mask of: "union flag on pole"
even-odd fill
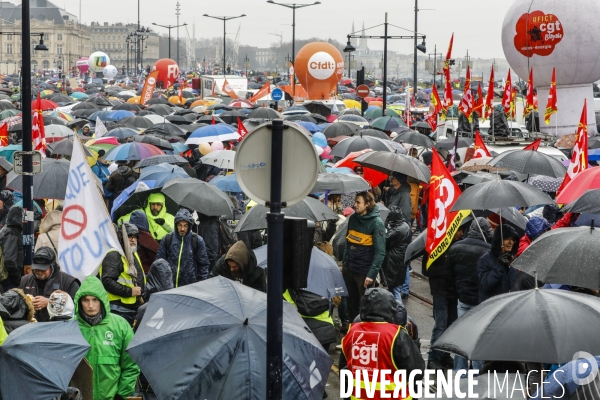
[[[513,86],[511,90],[511,92],[510,115],[513,120],[515,120],[516,116],[516,86]]]
[[[462,112],[469,121],[472,122],[473,102],[473,98],[471,90],[471,77],[470,68],[468,65],[467,68],[466,77],[464,89],[463,96],[460,103],[458,107],[459,111]]]
[[[491,155],[485,144],[485,143],[481,137],[479,131],[475,131],[474,149],[474,153],[473,158],[491,157]]]
[[[545,111],[544,117],[546,125],[550,125],[550,121],[551,115],[558,111],[557,106],[557,100],[556,77],[556,69],[554,66],[552,74],[551,85],[549,91],[548,99]]]
[[[429,191],[428,216],[428,226],[425,249],[428,255],[426,269],[448,249],[456,232],[464,218],[471,212],[467,210],[463,211],[449,212],[461,193],[459,188],[454,180],[441,160],[435,148],[432,148],[433,156],[432,154],[431,174]]]
[[[252,96],[249,100],[251,103],[255,103],[258,100],[270,93],[270,85],[271,85],[270,81],[267,81],[256,93],[256,94]]]
[[[483,105],[484,107],[483,96],[481,86],[481,82],[478,83],[477,97],[474,102],[473,112],[476,112],[480,119],[483,113]]]
[[[572,158],[568,168],[567,172],[561,185],[557,192],[558,196],[565,186],[581,172],[588,168],[588,140],[587,117],[587,100],[584,100],[584,105],[577,132],[575,144],[572,153]]]
[[[523,148],[523,150],[528,150],[537,151],[542,140],[543,139],[539,138],[535,140],[535,141]]]
[[[502,104],[504,112],[507,116],[510,116],[511,110],[512,97],[512,93],[513,87],[512,89],[511,73],[510,69],[509,69],[503,93]]]
[[[32,132],[33,150],[41,152],[42,159],[46,157],[46,146],[45,131],[44,126],[40,93],[38,93],[36,103],[33,114],[32,128]]]
[[[535,111],[534,99],[533,72],[533,68],[531,68],[530,71],[527,90],[526,103],[525,107],[523,111],[523,116],[524,118],[528,116],[532,111]]]
[[[452,88],[450,74],[450,63],[453,44],[454,33],[452,35],[443,69],[445,79],[444,98],[442,105],[442,120],[445,120],[449,108],[453,106]]]
[[[7,123],[3,123],[0,127],[0,146],[8,146],[9,144],[8,125]]]
[[[490,76],[488,87],[488,91],[486,97],[484,108],[483,117],[483,121],[491,117],[493,110],[494,88],[494,66],[492,66]]]
[[[430,114],[426,117],[426,121],[432,128],[433,133],[437,130],[438,116],[439,112],[442,110],[442,106],[438,91],[437,90],[437,86],[434,84],[432,88],[430,100]]]
[[[243,139],[248,133],[247,129],[246,129],[241,120],[238,116],[237,119],[237,125],[239,137],[238,142],[241,142]]]
[[[226,78],[225,80],[222,87],[222,91],[226,94],[231,98],[233,99],[237,99],[238,97],[236,93],[234,91],[231,86],[228,82]]]

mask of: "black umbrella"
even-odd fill
[[[316,123],[318,124],[329,123],[329,121],[323,115],[316,113],[311,113],[310,116],[317,121]]]
[[[340,136],[352,136],[360,131],[362,129],[358,125],[351,123],[341,121],[339,122],[333,123],[325,128],[322,133],[329,139],[334,138]]]
[[[489,161],[488,165],[505,168],[521,173],[536,175],[541,175],[553,177],[564,177],[567,171],[566,167],[557,159],[537,151],[527,150],[515,150],[503,152]]]
[[[26,324],[12,332],[0,347],[0,392],[4,399],[51,399],[59,397],[66,391],[75,370],[90,348],[89,344],[82,335],[76,320],[69,321],[36,323]]]
[[[61,93],[56,93],[58,94],[53,94],[49,96],[47,96],[47,99],[55,102],[56,103],[72,103],[74,100],[72,98]]]
[[[231,110],[233,111],[226,111],[222,113],[218,116],[221,120],[228,124],[238,123],[238,118],[243,121],[244,120],[248,118],[245,114],[241,112],[236,110]]]
[[[110,107],[114,105],[109,101],[106,99],[102,97],[92,97],[88,99],[87,98],[86,102],[93,103],[99,106],[104,107]]]
[[[454,175],[456,182],[462,185],[473,185],[494,180],[500,179],[501,178],[497,175],[490,173],[480,172],[475,173],[471,173],[469,174],[459,182]]]
[[[331,155],[342,158],[353,152],[368,149],[376,151],[386,151],[390,152],[394,151],[393,147],[389,143],[391,141],[369,136],[363,136],[359,134],[359,135],[344,139],[336,145],[331,153]]]
[[[563,211],[567,212],[593,214],[600,214],[600,189],[593,189],[591,190],[587,190],[583,195],[573,202],[566,205],[563,209]],[[600,221],[598,221],[596,225],[600,225]]]
[[[452,211],[465,210],[482,210],[506,207],[529,206],[555,203],[548,195],[536,188],[526,183],[504,180],[494,180],[475,185],[464,191],[457,200],[452,208]]]
[[[535,362],[539,363],[560,364],[571,361],[575,353],[582,351],[592,354],[600,354],[600,342],[597,337],[600,326],[600,299],[589,295],[554,289],[533,289],[494,296],[473,309],[449,326],[432,348],[458,354],[472,360]]]
[[[53,155],[62,155],[71,156],[73,151],[74,141],[75,140],[73,136],[67,137],[57,142],[54,142],[47,145],[48,151]],[[89,157],[93,157],[94,156],[91,152],[88,147],[83,146],[84,154]]]
[[[434,146],[434,142],[425,135],[415,131],[409,130],[402,133],[392,140],[399,143],[404,143],[428,148],[432,148]]]
[[[165,121],[166,120],[173,124],[180,125],[187,125],[191,123],[191,121],[183,116],[181,115],[168,115],[166,116],[165,117]]]
[[[193,132],[197,129],[201,127],[209,125],[210,124],[202,123],[193,123],[188,125],[183,125],[177,126],[181,129],[185,131],[184,132],[188,133],[192,133]]]
[[[332,240],[333,254],[338,260],[343,260],[345,250],[348,225],[348,219],[344,220],[338,227],[335,235]]]
[[[361,116],[361,111],[355,108],[346,108],[346,109],[340,112],[339,115],[356,115]]]
[[[97,110],[99,109],[80,109],[72,112],[71,115],[77,118],[88,118],[93,114],[99,111]]]
[[[163,136],[168,136],[172,137],[177,136],[181,136],[181,137],[185,136],[185,132],[180,128],[176,125],[169,123],[158,123],[160,124],[155,124],[149,128],[144,131],[145,134],[151,134]]]
[[[138,130],[126,127],[118,127],[116,128],[111,130],[104,136],[109,137],[115,137],[119,139],[124,139],[132,137],[139,135],[140,132]]]
[[[168,101],[168,100],[161,96],[160,97],[156,97],[149,100],[148,100],[146,104],[151,105],[169,105],[167,106],[174,105]]]
[[[422,182],[430,182],[430,170],[424,163],[413,157],[402,154],[394,153],[383,151],[373,151],[361,155],[355,158],[354,162],[369,168],[377,170],[388,174],[392,172],[398,172],[414,178]]]
[[[307,197],[298,203],[290,207],[281,209],[286,216],[292,217],[305,218],[315,222],[333,220],[337,221],[338,215],[320,201],[310,197]],[[253,207],[241,218],[236,227],[235,232],[241,232],[245,231],[267,229],[266,214],[269,212],[269,208],[259,205]]]
[[[124,103],[117,106],[113,107],[113,110],[125,110],[134,112],[138,112],[142,110],[141,109],[137,104],[126,103]]]
[[[532,243],[516,260],[511,266],[528,274],[534,276],[536,271],[538,279],[546,283],[572,285],[596,290],[600,289],[600,272],[598,268],[598,261],[600,257],[600,231],[593,227],[582,226],[572,228],[556,229],[544,234]]]
[[[265,294],[223,277],[216,277],[205,281],[153,294],[137,331],[127,350],[147,378],[158,398],[165,399],[266,399],[266,343],[267,303]],[[283,310],[283,368],[282,375],[283,399],[322,399],[332,361],[301,318],[294,306],[284,301]]]
[[[285,117],[285,120],[294,122],[295,121],[302,121],[311,122],[317,124],[317,120],[311,116],[309,115],[291,115]]]
[[[71,108],[71,111],[75,111],[79,110],[90,109],[96,111],[100,110],[100,108],[97,104],[90,102],[82,102],[78,104]]]
[[[148,107],[147,110],[150,111],[154,112],[155,114],[163,116],[170,115],[173,111],[168,105],[162,104],[155,104]]]
[[[212,124],[214,120],[215,125],[216,124],[221,123],[225,123],[219,116],[215,115],[202,115],[201,117],[197,119],[197,122],[201,123]]]
[[[70,161],[65,159],[60,159],[44,158],[42,161],[42,172],[33,176],[33,198],[60,199],[64,199],[66,192],[70,165]],[[11,172],[8,176],[6,186],[15,190],[23,192],[23,182],[22,175],[17,175]]]
[[[207,110],[223,110],[232,111],[233,109],[234,108],[227,105],[220,103],[216,103],[218,104],[213,104],[207,107]]]
[[[261,107],[253,110],[248,114],[248,118],[251,119],[272,119],[281,118],[281,115],[276,111],[270,108],[265,107]]]
[[[450,138],[448,139],[444,139],[437,142],[433,147],[434,147],[439,150],[439,149],[452,150],[454,149],[455,140],[454,138]],[[459,138],[457,148],[463,148],[468,147],[473,144],[473,140],[468,138]]]
[[[405,263],[409,263],[413,260],[425,254],[426,239],[427,233],[427,228],[425,228],[418,236],[414,238],[407,248],[405,254]]]
[[[66,126],[72,129],[73,127],[77,127],[79,129],[88,124],[89,124],[89,121],[84,119],[74,119],[74,120],[67,122],[67,124]]]
[[[149,110],[143,110],[139,112],[138,111],[137,116],[156,115],[159,115]]]
[[[178,155],[165,154],[167,155],[158,155],[146,158],[138,162],[133,168],[143,168],[164,163],[181,166],[189,166],[189,162],[184,158]],[[144,137],[143,135],[138,137]]]
[[[324,173],[319,175],[317,181],[310,193],[323,193],[327,192],[330,194],[340,194],[365,191],[370,190],[370,184],[361,177],[356,175],[343,174],[339,173]]]
[[[117,220],[122,217],[136,210],[144,209],[147,205],[147,201],[149,196],[154,193],[161,193],[161,187],[157,187],[152,189],[139,191],[134,191],[129,198],[122,203],[118,208],[112,210],[113,214],[113,220]],[[179,205],[168,196],[165,194],[165,204],[167,213],[175,215],[179,209]]]
[[[314,113],[319,114],[323,116],[329,116],[331,113],[331,109],[327,106],[324,104],[320,102],[307,102],[309,103],[304,103],[302,104],[306,109],[312,113]]]
[[[389,140],[389,136],[388,136],[382,131],[374,129],[363,129],[353,135],[361,135],[364,137],[368,136],[373,137],[379,138],[385,140]]]
[[[225,216],[229,218],[233,218],[233,205],[228,195],[215,186],[196,179],[177,178],[170,181],[163,187],[162,192],[166,195],[170,197],[180,205],[199,212],[208,216]]]
[[[151,144],[163,150],[172,150],[173,146],[168,141],[152,135],[145,134],[143,135],[136,135],[133,140],[137,142],[146,143]],[[156,157],[158,156],[153,156]]]
[[[143,129],[147,129],[154,125],[149,119],[143,117],[137,116],[131,116],[121,119],[119,122],[122,124],[135,127],[136,128]]]

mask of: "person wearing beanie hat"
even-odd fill
[[[25,294],[33,297],[33,304],[35,312],[35,317],[38,322],[49,322],[51,317],[47,309],[51,295],[58,290],[74,298],[80,286],[80,281],[68,274],[61,271],[55,259],[55,253],[53,249],[49,247],[41,247],[35,253],[33,257],[33,263],[31,267],[31,273],[24,276],[21,280],[19,287]]]
[[[257,261],[254,252],[248,249],[242,240],[240,240],[232,245],[228,252],[219,259],[211,273],[210,277],[221,276],[237,281],[247,286],[266,293],[266,283],[265,270],[257,266]]]

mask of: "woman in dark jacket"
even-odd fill
[[[387,220],[386,245],[386,255],[383,262],[381,272],[387,284],[387,288],[394,296],[398,302],[402,303],[401,292],[401,288],[405,281],[407,265],[404,261],[406,249],[411,242],[412,238],[412,234],[409,226],[400,208],[396,206],[392,206]]]
[[[2,248],[4,260],[4,266],[8,274],[8,278],[0,283],[5,291],[19,286],[22,277],[23,269],[23,228],[22,224],[23,218],[23,209],[18,206],[12,206],[7,215],[6,224],[0,231],[0,245]]]
[[[511,269],[510,265],[513,261],[518,250],[519,236],[515,230],[509,225],[503,225],[495,229],[492,240],[491,249],[480,258],[477,265],[479,278],[479,297],[481,302],[500,294],[508,293],[516,276],[516,270]]]

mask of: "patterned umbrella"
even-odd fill
[[[552,193],[556,193],[560,187],[563,181],[563,177],[559,178],[555,178],[547,176],[541,175],[535,175],[528,178],[528,183],[532,185],[545,192]]]
[[[152,145],[144,143],[133,142],[117,146],[109,151],[104,157],[104,159],[109,161],[124,160],[130,161],[141,160],[153,156],[165,154],[162,150]]]
[[[144,168],[150,166],[157,165],[165,163],[169,164],[182,166],[189,165],[189,162],[184,158],[178,155],[165,154],[163,155],[159,155],[150,157],[143,160],[137,163],[134,168]]]
[[[118,110],[116,111],[111,111],[111,112],[107,114],[107,119],[113,121],[118,121],[125,118],[136,116],[133,112],[125,110]]]
[[[218,141],[237,141],[239,136],[236,129],[229,125],[225,124],[216,124],[199,128],[191,134],[185,143],[185,145],[207,143]]]

